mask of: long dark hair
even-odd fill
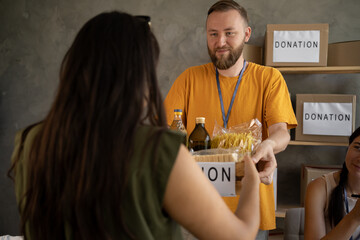
[[[26,183],[26,193],[20,206],[21,228],[25,238],[40,239],[65,239],[64,230],[71,226],[71,232],[74,239],[111,239],[104,216],[108,214],[112,222],[120,223],[123,230],[132,236],[124,223],[121,209],[127,177],[127,170],[133,151],[133,137],[139,125],[145,123],[155,126],[166,127],[166,121],[160,92],[157,83],[156,66],[159,55],[159,46],[147,22],[131,15],[114,11],[97,15],[86,23],[79,32],[63,60],[60,72],[60,82],[56,98],[48,114],[42,123],[41,129],[34,140],[29,158]],[[16,175],[16,160],[9,172]]]
[[[343,166],[340,174],[340,178],[339,183],[333,190],[330,196],[330,199],[328,209],[328,215],[330,222],[330,224],[334,227],[339,223],[344,216],[344,196],[344,188],[345,188],[347,184],[348,174],[348,170],[346,166],[346,163],[344,161]],[[354,140],[354,139],[360,136],[360,128],[359,126],[352,134],[349,138],[349,147]]]

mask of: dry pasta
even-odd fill
[[[225,148],[225,149],[237,147],[239,151],[239,153],[242,153],[251,152],[253,147],[257,142],[257,141],[253,136],[251,132],[247,132],[249,133],[231,133],[221,134],[213,137],[212,141],[211,142],[211,148]]]

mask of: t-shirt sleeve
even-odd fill
[[[22,139],[23,131],[18,131],[15,136],[14,147],[14,149],[11,158],[11,164],[14,164],[16,161],[15,169],[13,169],[14,178],[15,184],[15,190],[16,200],[19,205],[19,203],[21,198],[24,192],[25,184],[25,171],[23,163],[23,154],[24,154],[21,148],[21,143]]]
[[[174,117],[174,109],[181,109],[183,112],[182,119],[185,126],[186,126],[186,114],[185,110],[186,106],[186,98],[187,100],[186,92],[186,88],[187,88],[186,84],[188,76],[188,70],[186,70],[176,79],[169,91],[165,99],[164,104],[167,120],[168,125],[171,125],[172,122]]]
[[[41,123],[36,125],[32,125],[24,129],[17,132],[15,138],[14,146],[14,150],[11,157],[11,163],[17,161],[15,167],[14,171],[15,191],[16,198],[18,205],[22,198],[25,193],[27,182],[27,174],[28,158],[30,154],[32,144],[41,127]]]
[[[21,143],[21,139],[22,133],[24,131],[18,131],[15,136],[14,144],[14,148],[11,158],[11,163],[14,163],[17,158],[18,157]]]
[[[272,69],[273,71],[269,87],[269,92],[267,97],[266,106],[265,117],[268,127],[276,123],[284,122],[287,123],[288,130],[297,126],[297,122],[291,102],[289,92],[285,81],[283,77],[280,72],[276,69]]]
[[[159,187],[158,192],[159,200],[162,204],[164,196],[168,180],[175,162],[181,145],[184,140],[185,136],[183,134],[175,132],[176,131],[167,130],[161,137],[158,150],[158,161],[156,165],[157,166],[156,171],[157,171],[156,175],[158,176],[158,182],[157,186]]]

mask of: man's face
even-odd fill
[[[207,39],[208,51],[211,59],[217,68],[222,70],[227,69],[233,66],[239,58],[241,56],[244,45],[244,43],[248,41],[251,31],[249,27],[247,27],[243,19],[240,15],[236,10],[229,10],[225,12],[213,12],[208,16],[207,23]]]

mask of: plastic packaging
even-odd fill
[[[197,151],[192,153],[194,159],[198,162],[235,162],[236,170],[236,174],[237,180],[241,179],[244,174],[244,164],[243,159],[246,154],[251,156],[252,152],[262,140],[262,124],[256,119],[252,120],[232,127],[228,129],[223,128],[215,122],[215,124],[212,141],[211,142],[212,148],[210,149]]]
[[[229,149],[234,152],[238,153],[242,155],[246,153],[250,154],[256,147],[256,146],[260,144],[262,140],[262,125],[258,119],[252,119],[251,121],[247,122],[228,128],[224,128],[215,122],[212,140],[211,144],[211,148],[218,148]]]

